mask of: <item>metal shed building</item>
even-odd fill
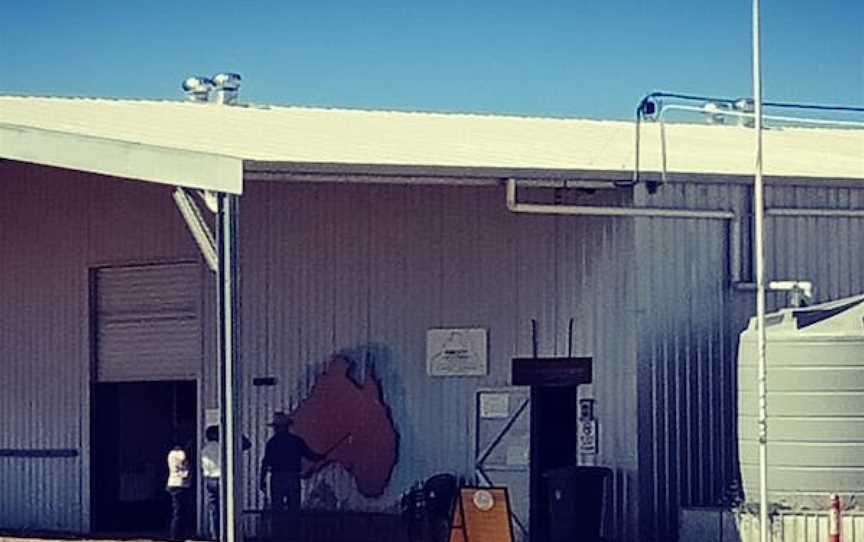
[[[596,399],[600,441],[596,462],[613,470],[603,530],[615,541],[674,541],[679,507],[715,504],[736,477],[735,351],[738,333],[753,312],[749,279],[751,131],[743,127],[667,125],[669,180],[654,193],[628,182],[633,166],[633,124],[621,122],[313,109],[148,101],[5,97],[0,100],[0,374],[4,429],[0,434],[0,527],[84,531],[92,529],[100,463],[94,452],[101,385],[188,382],[192,388],[174,388],[174,399],[194,389],[197,435],[215,401],[214,283],[170,198],[174,184],[243,194],[240,233],[242,285],[241,428],[254,445],[243,461],[243,508],[262,506],[254,482],[270,413],[298,405],[331,355],[343,352],[357,363],[355,378],[378,377],[400,438],[399,462],[384,497],[370,501],[357,494],[350,475],[334,467],[307,483],[306,496],[325,486],[346,509],[392,509],[411,484],[444,470],[474,479],[479,391],[511,388],[510,359],[532,356],[531,321],[536,320],[539,353],[593,357],[593,382],[578,393]],[[769,218],[768,278],[812,280],[818,301],[861,292],[864,251],[864,131],[787,129],[764,134]],[[439,327],[487,328],[489,373],[481,377],[439,378],[426,375],[426,330]],[[651,150],[642,157],[642,169],[658,173],[661,159]],[[658,150],[656,127],[646,126],[642,148]],[[259,376],[274,376],[277,386],[252,386]],[[122,493],[135,494],[135,472],[130,472]],[[126,399],[148,390],[116,387]],[[581,215],[559,214],[563,206]]]

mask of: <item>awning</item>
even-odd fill
[[[215,154],[136,142],[0,123],[0,158],[83,171],[124,178],[241,195],[243,186],[243,161],[237,158]]]

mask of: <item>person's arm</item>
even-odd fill
[[[302,457],[308,460],[313,461],[320,461],[326,458],[326,454],[320,454],[311,449],[304,440],[300,439],[300,444]]]

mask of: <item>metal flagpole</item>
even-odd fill
[[[238,487],[236,477],[236,454],[238,437],[236,433],[235,394],[236,368],[235,363],[239,356],[239,306],[237,297],[239,293],[239,273],[237,241],[238,197],[230,194],[220,194],[218,198],[217,226],[219,262],[217,283],[219,315],[219,387],[221,468],[220,507],[220,540],[224,542],[234,542],[238,539],[236,529],[237,524],[236,501]]]
[[[756,145],[754,191],[755,243],[755,268],[757,289],[756,298],[758,333],[758,421],[759,455],[760,507],[760,542],[768,542],[768,478],[767,447],[768,443],[767,430],[767,377],[765,311],[764,218],[764,186],[762,174],[762,120],[762,83],[761,60],[760,11],[760,0],[753,0],[752,9],[752,44],[753,92]]]

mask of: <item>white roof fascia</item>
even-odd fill
[[[0,158],[89,172],[142,181],[242,195],[243,181],[243,160],[235,157],[146,144],[136,143],[4,123],[0,123]]]

